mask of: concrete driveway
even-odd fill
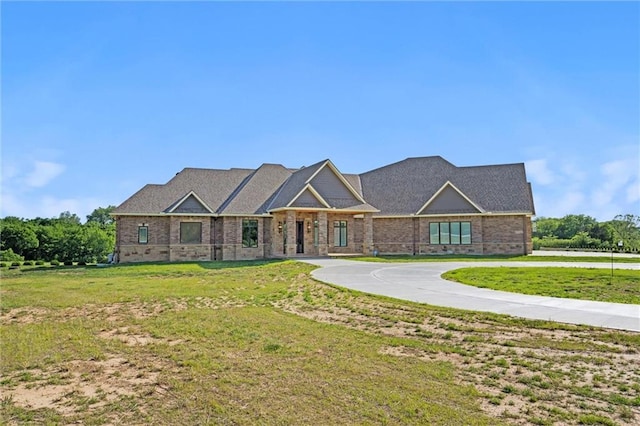
[[[532,319],[548,320],[566,323],[589,325],[640,332],[640,305],[611,303],[528,295],[478,288],[445,280],[439,277],[445,272],[464,267],[499,267],[503,266],[516,267],[565,267],[612,268],[610,263],[537,262],[470,262],[380,263],[353,261],[342,259],[319,258],[300,260],[322,267],[312,272],[312,276],[320,281],[364,292],[433,305],[479,311],[491,312]],[[640,271],[640,264],[615,264],[615,269],[631,269]]]

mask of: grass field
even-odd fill
[[[479,287],[525,294],[632,304],[640,304],[640,271],[618,269],[612,274],[610,270],[604,269],[548,268],[529,267],[523,268],[502,267],[498,268],[486,267],[473,267],[454,270],[443,274],[443,278],[454,281]]]
[[[0,395],[0,424],[432,424],[436,425],[553,424],[637,424],[640,420],[640,334],[519,319],[489,314],[438,308],[361,294],[318,283],[310,278],[311,266],[290,261],[199,263],[3,270],[0,292]]]

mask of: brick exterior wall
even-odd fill
[[[170,259],[169,245],[170,223],[168,217],[153,217],[123,216],[116,219],[116,232],[117,238],[115,251],[118,261],[123,263],[136,262],[169,261]],[[138,244],[138,226],[148,226],[148,242],[145,244]]]
[[[165,216],[121,216],[116,219],[116,253],[118,262],[242,260],[277,257],[324,256],[330,253],[371,253],[374,249],[383,254],[532,254],[532,229],[530,217],[522,215],[483,216],[376,218],[366,213],[362,219],[349,214],[335,214],[324,212],[299,212],[289,211],[275,214],[273,218],[246,218],[258,220],[258,248],[242,247],[242,217]],[[471,244],[447,244],[433,245],[429,243],[429,223],[449,221],[471,222]],[[202,244],[180,244],[180,222],[198,222],[202,224]],[[347,247],[334,247],[334,223],[337,219],[347,221]],[[296,253],[296,224],[299,220],[304,222],[304,254]],[[148,226],[148,243],[138,244],[138,226]],[[318,245],[314,245],[314,221],[318,221]],[[285,229],[279,231],[278,226],[286,223],[287,246],[284,245]]]
[[[483,217],[484,241],[483,240],[485,254],[530,254],[532,249],[531,240],[531,219],[520,216],[498,216],[494,217]]]
[[[381,218],[373,220],[374,236],[374,247],[382,254],[476,254],[480,255],[505,254],[531,254],[532,250],[531,233],[531,219],[523,215],[505,216],[460,216],[452,217],[446,216],[436,217],[402,218]],[[471,244],[430,244],[429,237],[429,227],[431,222],[455,222],[471,222]]]
[[[413,254],[414,246],[414,233],[413,218],[381,218],[377,219],[373,218],[373,235],[374,247],[379,253],[383,254],[387,253],[392,254]]]
[[[454,218],[446,216],[434,217],[420,218],[420,234],[422,237],[418,245],[418,254],[475,254],[479,255],[486,254],[494,254],[485,252],[483,243],[484,237],[483,218],[476,216],[458,216]],[[450,244],[434,245],[430,244],[430,223],[441,222],[453,222],[451,221],[462,222],[471,222],[471,244]]]

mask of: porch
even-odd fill
[[[316,210],[288,209],[273,213],[271,236],[273,236],[271,256],[288,258],[305,257],[352,256],[372,254],[373,248],[373,221],[371,212],[347,211],[334,209]]]

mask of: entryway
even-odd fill
[[[304,253],[304,221],[296,221],[296,254],[300,254]]]

